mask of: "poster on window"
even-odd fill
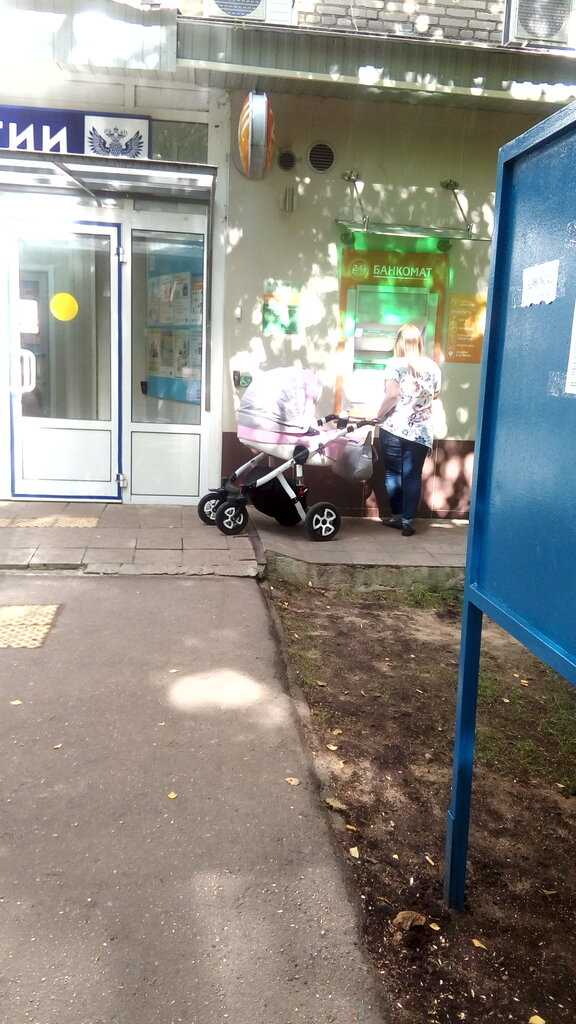
[[[147,333],[148,368],[148,395],[155,397],[199,404],[201,396],[202,364],[202,335],[201,326],[189,328],[177,328],[149,329]]]
[[[192,282],[190,272],[165,274],[149,278],[148,319],[148,324],[186,324],[197,323],[201,322],[202,306],[202,282]]]
[[[167,261],[160,263],[159,257],[149,262],[147,281],[147,324],[146,337],[147,369],[147,394],[151,397],[199,404],[201,399],[202,375],[203,283],[187,270],[179,270],[177,263],[172,272],[167,272]]]

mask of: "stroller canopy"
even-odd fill
[[[305,434],[310,428],[316,429],[317,425],[315,408],[322,391],[322,385],[312,370],[289,367],[270,370],[262,373],[250,384],[242,398],[238,414],[238,426],[291,434]]]

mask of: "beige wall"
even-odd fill
[[[491,237],[498,148],[523,132],[538,119],[436,106],[342,101],[283,95],[269,95],[276,122],[277,150],[289,149],[298,157],[294,171],[283,172],[274,160],[265,180],[249,180],[239,171],[235,135],[245,93],[232,94],[230,193],[226,290],[224,296],[224,431],[235,431],[235,412],[242,392],[233,386],[232,370],[250,374],[279,365],[301,364],[318,370],[325,386],[320,412],[331,412],[338,365],[336,353],[341,336],[339,314],[338,259],[342,230],[335,220],[361,221],[361,210],[342,172],[353,170],[359,172],[363,206],[371,221],[462,229],[463,222],[452,194],[439,185],[441,178],[455,178],[460,184],[459,196],[476,235]],[[444,382],[437,436],[461,441],[474,439],[480,368],[478,364],[446,363],[443,367]],[[293,281],[302,287],[302,335],[296,339],[274,339],[263,336],[261,320],[265,278]],[[450,250],[451,292],[486,293],[489,273],[489,241],[454,241]],[[309,166],[307,153],[315,142],[327,142],[337,157],[330,172],[318,173]],[[281,195],[288,186],[297,189],[298,208],[290,213],[280,210]]]

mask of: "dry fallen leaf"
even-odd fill
[[[62,748],[62,743],[61,743],[54,745],[53,749],[57,750]]]
[[[354,826],[350,824],[348,824],[345,826],[347,830],[353,831],[357,831],[357,828]]]
[[[525,686],[529,686],[529,681],[526,679],[520,679],[520,683]]]
[[[172,790],[169,794],[168,792],[168,798],[172,800],[176,799],[177,797],[177,793],[173,791]]]
[[[434,861],[429,855],[425,855],[425,859],[430,865],[435,866],[435,862]]]
[[[326,744],[327,749],[331,750],[332,751],[336,751],[338,750],[338,746],[333,744]]]
[[[479,948],[486,949],[488,948],[479,940],[473,937],[472,941],[475,946]]]
[[[349,849],[350,856],[351,855],[354,859],[359,859],[360,855],[358,847],[353,847]]]
[[[533,1015],[529,1020],[528,1024],[546,1024],[546,1023],[545,1019],[544,1019],[538,1015]]]
[[[293,786],[297,786],[301,784],[301,780],[297,778],[293,777],[286,777],[285,781],[290,785]]]
[[[342,735],[343,731],[342,729],[337,727],[332,730],[332,734],[335,735]]]
[[[407,930],[418,925],[420,927],[426,924],[426,917],[422,914],[416,911],[408,910],[398,912],[392,923],[395,926]]]
[[[336,798],[330,797],[325,799],[325,803],[333,810],[342,812],[347,810],[347,807]]]
[[[439,931],[441,930],[439,925],[437,923],[433,922],[432,921],[429,925],[430,928],[435,931]]]
[[[548,895],[553,895],[557,894],[557,890],[550,890],[542,889],[543,894]]]
[[[326,682],[322,681],[317,681],[316,684],[317,686],[322,687],[327,687],[328,685]]]
[[[10,701],[10,704],[13,706],[17,706],[22,705],[23,702],[21,700],[17,699]]]

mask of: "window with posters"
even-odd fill
[[[133,233],[134,294],[135,298],[133,316],[135,327],[133,338],[133,361],[134,381],[133,394],[134,418],[141,422],[199,423],[203,360],[204,236],[142,231]],[[196,412],[185,407],[196,406]]]

